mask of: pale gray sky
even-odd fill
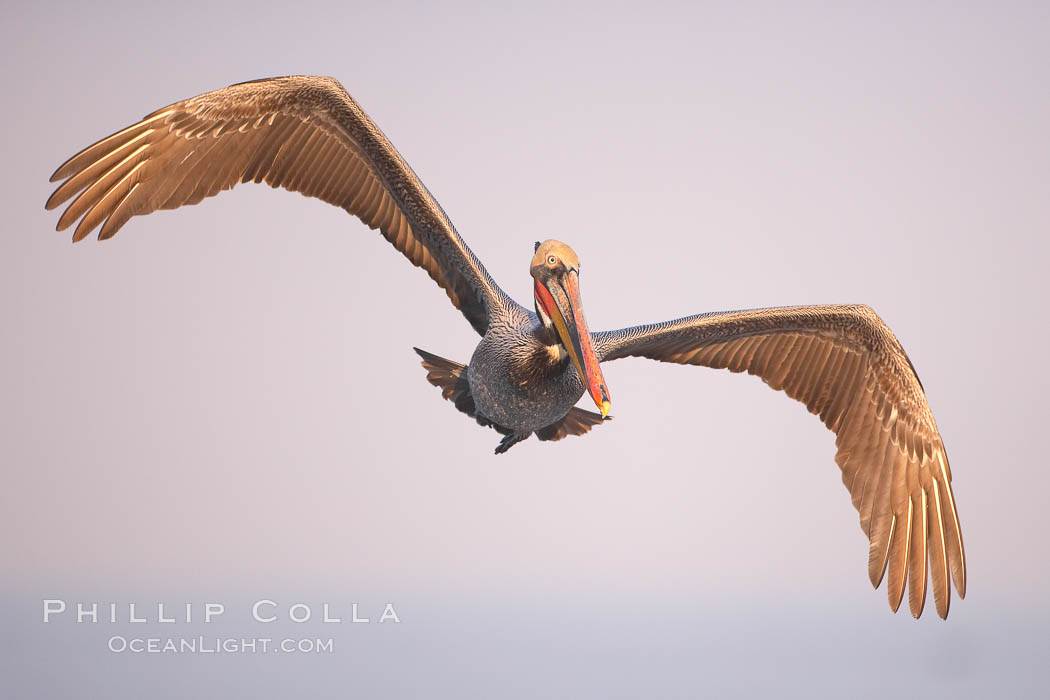
[[[513,10],[486,5],[188,3],[9,6],[0,33],[7,92],[2,183],[7,224],[0,240],[0,379],[6,487],[0,494],[2,676],[19,697],[600,697],[794,694],[1026,695],[1045,690],[1049,519],[1041,439],[1047,422],[1047,233],[1050,228],[1050,12],[1043,3],[793,4],[534,3]],[[805,409],[751,377],[630,359],[605,366],[616,421],[554,445],[531,440],[496,458],[497,435],[466,420],[427,383],[411,346],[467,362],[477,338],[437,287],[377,235],[338,209],[286,192],[248,185],[197,206],[132,220],[112,242],[71,245],[44,207],[52,170],[78,149],[173,101],[242,80],[295,73],[332,74],[348,88],[417,171],[498,282],[521,302],[529,300],[532,241],[555,237],[573,245],[585,265],[581,282],[590,327],[599,330],[711,310],[787,304],[861,302],[872,305],[898,335],[918,369],[950,454],[969,565],[969,596],[941,623],[930,604],[921,622],[891,611],[866,580],[867,545],[834,461],[834,437]],[[399,606],[400,626],[297,626],[295,634],[336,638],[333,656],[134,656],[105,652],[110,626],[41,624],[40,601],[227,601],[233,618],[259,597]],[[273,631],[230,620],[225,630],[240,637]],[[212,634],[216,630],[187,625],[178,634]]]

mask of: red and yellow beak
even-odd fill
[[[570,269],[558,278],[553,276],[545,283],[535,280],[534,293],[537,302],[551,319],[563,344],[567,350],[592,399],[600,409],[603,418],[607,416],[611,406],[609,393],[592,345],[590,333],[584,317],[579,287],[578,272],[574,269]]]

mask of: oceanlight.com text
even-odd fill
[[[158,637],[148,638],[114,635],[108,639],[107,647],[110,652],[117,653],[146,654],[166,653],[183,654],[227,654],[282,653],[289,654],[334,653],[334,639],[286,638],[282,639],[264,638],[227,638],[202,636],[194,637]]]

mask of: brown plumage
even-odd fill
[[[64,180],[47,201],[46,209],[53,209],[76,197],[59,219],[58,230],[64,230],[80,218],[72,239],[79,242],[100,225],[99,240],[111,238],[134,216],[196,203],[243,182],[262,182],[317,198],[344,209],[384,235],[398,250],[429,274],[481,334],[487,326],[490,303],[504,296],[452,227],[443,211],[391,144],[337,81],[326,77],[298,76],[241,83],[169,105],[146,116],[143,120],[84,149],[61,165],[50,178],[52,182]]]
[[[920,382],[902,346],[878,316],[866,306],[813,306],[702,314],[664,323],[591,334],[585,322],[579,288],[580,263],[574,251],[559,241],[538,242],[529,268],[534,280],[534,313],[513,301],[493,281],[406,162],[339,83],[330,78],[295,76],[242,83],[173,104],[79,152],[56,170],[51,181],[62,181],[46,204],[48,210],[70,202],[58,221],[59,231],[79,220],[72,239],[79,241],[100,226],[99,239],[109,239],[134,216],[195,203],[242,182],[263,182],[321,199],[346,210],[382,235],[437,282],[482,338],[467,366],[418,350],[429,379],[461,411],[503,435],[497,454],[533,434],[548,442],[586,433],[605,419],[611,399],[598,363],[629,356],[748,372],[805,404],[837,437],[837,460],[869,544],[868,576],[875,587],[886,577],[890,607],[897,611],[907,587],[911,612],[917,617],[923,609],[929,580],[939,616],[947,616],[952,580],[961,598],[966,588],[965,558],[946,452]],[[600,415],[574,406],[586,392],[601,410]]]
[[[601,361],[631,356],[745,372],[761,377],[768,385],[805,404],[837,437],[837,460],[869,544],[869,579],[877,588],[888,568],[890,575],[887,588],[891,608],[898,609],[908,579],[910,611],[917,617],[924,607],[928,562],[938,615],[947,616],[952,578],[960,597],[965,595],[965,555],[952,492],[947,456],[923,390],[905,352],[891,331],[871,309],[861,305],[776,308],[700,315],[666,323],[595,334],[595,346]]]

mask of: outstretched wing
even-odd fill
[[[439,205],[393,146],[336,79],[298,75],[237,84],[170,105],[81,151],[57,169],[50,181],[64,180],[45,205],[50,210],[77,196],[61,215],[57,228],[63,230],[80,218],[72,240],[79,241],[101,224],[99,239],[109,239],[133,216],[195,203],[245,181],[263,182],[320,199],[343,208],[377,230],[416,265],[425,269],[479,333],[484,334],[495,306],[509,301],[460,237]]]
[[[757,375],[774,388],[805,404],[837,437],[836,459],[869,543],[869,578],[876,588],[889,568],[888,595],[891,608],[897,611],[907,582],[911,612],[917,618],[924,607],[928,573],[931,578],[937,611],[942,618],[948,614],[951,578],[961,598],[965,595],[965,555],[952,489],[947,455],[921,385],[903,348],[883,321],[867,306],[815,306],[776,308],[704,314],[663,323],[593,334],[594,346],[601,362],[634,355],[683,364],[701,365]]]

